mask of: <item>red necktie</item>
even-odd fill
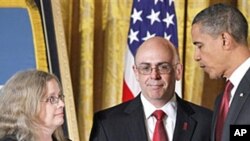
[[[216,141],[220,141],[221,139],[223,128],[224,123],[229,109],[229,106],[230,94],[233,87],[233,84],[228,80],[226,83],[226,85],[222,99],[220,107],[219,113],[217,117],[216,132]]]
[[[153,114],[157,120],[154,131],[153,137],[153,141],[168,141],[168,138],[167,133],[164,127],[163,120],[163,119],[165,115],[165,113],[161,110],[156,110]]]

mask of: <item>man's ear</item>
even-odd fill
[[[181,80],[182,79],[183,71],[183,65],[179,63],[176,65],[175,72],[176,81],[177,80]]]
[[[230,49],[233,37],[232,39],[232,37],[229,33],[225,32],[224,32],[221,34],[222,38],[222,43],[223,41],[222,45],[223,43],[223,48],[226,49]]]
[[[224,34],[222,34],[223,44],[224,47],[226,43],[226,42]]]

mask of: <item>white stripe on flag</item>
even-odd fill
[[[175,90],[175,91],[178,95],[178,96],[182,97],[182,80],[178,80],[180,81],[176,81]]]
[[[125,77],[124,75],[125,82],[134,96],[135,97],[140,91],[141,90],[137,81],[132,67],[133,67],[134,63],[134,58],[131,52],[127,46],[128,49],[127,50],[126,56],[125,71]]]

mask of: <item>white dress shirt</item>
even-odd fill
[[[234,86],[232,90],[231,91],[230,102],[229,104],[231,105],[232,100],[235,94],[236,90],[238,87],[240,82],[247,71],[250,67],[250,58],[248,58],[245,62],[240,65],[232,74],[229,78],[229,79],[233,85]]]
[[[160,110],[164,111],[167,116],[163,119],[164,125],[167,132],[168,137],[169,141],[171,141],[173,140],[173,136],[175,127],[176,120],[177,110],[176,96],[174,95],[171,100],[162,107],[160,108],[155,108],[141,93],[141,100],[143,105],[145,117],[145,121],[147,130],[148,138],[149,136],[149,141],[152,141],[155,126],[157,119],[152,115],[155,110]]]

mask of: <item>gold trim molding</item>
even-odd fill
[[[66,96],[65,99],[66,110],[66,114],[68,129],[68,133],[71,140],[75,141],[79,141],[79,135],[77,121],[75,110],[75,107],[73,93],[71,79],[70,71],[69,66],[69,61],[67,51],[65,36],[64,31],[63,22],[60,5],[59,0],[51,0],[53,18],[54,22],[54,24],[56,40],[58,54],[60,71],[62,84],[63,86],[63,90]]]

